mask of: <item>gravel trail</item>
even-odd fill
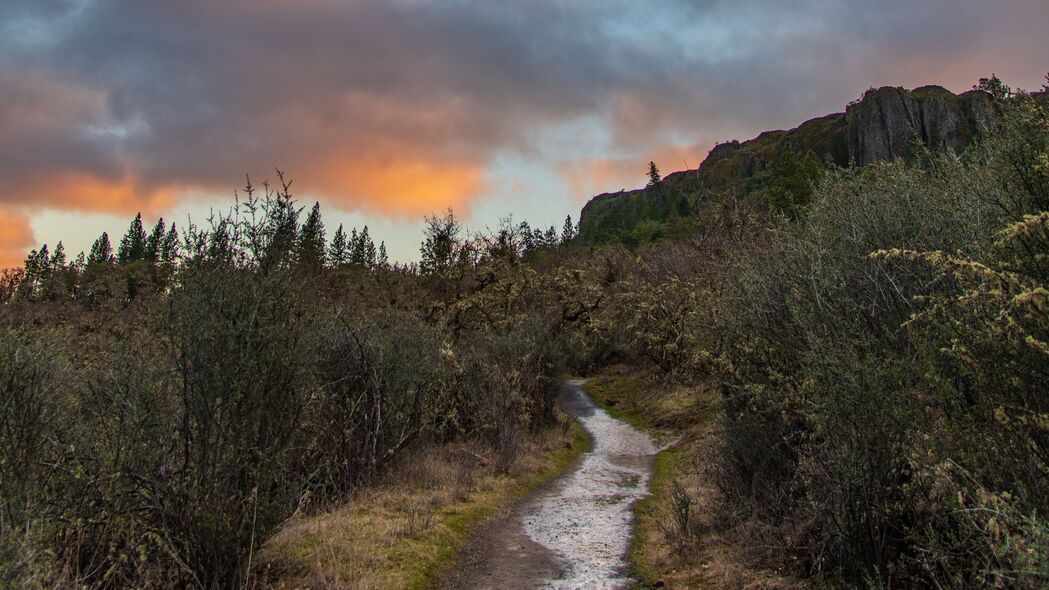
[[[582,391],[582,381],[570,381],[565,384],[559,403],[566,412],[576,417],[591,436],[592,448],[574,468],[482,529],[446,583],[445,588],[484,589],[618,589],[629,585],[626,557],[633,524],[631,504],[646,494],[653,456],[658,449],[651,438],[600,409]]]

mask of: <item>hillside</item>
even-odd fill
[[[915,138],[932,149],[962,149],[994,127],[996,115],[992,95],[981,90],[973,90],[957,95],[942,87],[929,85],[911,90],[894,87],[872,88],[841,112],[809,120],[790,130],[767,131],[748,141],[732,141],[716,145],[697,169],[671,173],[657,186],[594,196],[583,208],[580,217],[580,237],[584,242],[595,243],[638,234],[637,229],[647,223],[658,225],[640,233],[649,238],[659,238],[683,225],[675,220],[685,217],[706,195],[737,187],[746,194],[764,188],[772,170],[778,165],[785,145],[789,143],[797,154],[812,154],[826,165],[849,166],[896,159],[904,155]]]

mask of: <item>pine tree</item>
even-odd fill
[[[572,222],[571,216],[570,215],[566,217],[561,234],[561,245],[566,245],[572,241],[576,236],[575,226]]]
[[[559,241],[558,233],[555,226],[551,225],[545,232],[542,239],[544,246],[549,247],[553,247],[557,245]]]
[[[31,299],[35,298],[40,289],[41,282],[48,276],[48,266],[50,262],[50,256],[47,245],[45,243],[39,251],[35,250],[31,250],[24,262],[24,277],[19,286],[19,296],[24,298]]]
[[[329,261],[332,266],[337,266],[348,262],[349,255],[346,236],[343,225],[340,224],[332,240],[328,256]]]
[[[160,218],[147,239],[144,254],[144,258],[155,263],[160,261],[166,235],[166,227],[163,218]]]
[[[44,244],[38,253],[37,251],[36,259],[33,263],[33,267],[37,271],[38,275],[45,274],[50,268],[50,255],[48,245]]]
[[[379,267],[384,269],[388,267],[389,263],[387,252],[384,241],[382,241],[378,249],[376,264]]]
[[[122,239],[117,254],[117,263],[124,264],[144,259],[147,237],[142,224],[141,213],[138,213],[132,222],[127,233]]]
[[[82,251],[78,253],[78,254],[70,268],[74,270],[79,273],[83,271],[86,267],[86,258],[85,253]]]
[[[301,229],[296,251],[296,259],[299,264],[314,269],[322,267],[325,263],[326,247],[325,232],[321,217],[319,201],[315,203]]]
[[[353,256],[350,262],[363,266],[374,266],[376,259],[376,251],[374,243],[370,237],[368,228],[366,225],[360,233],[356,235],[356,242],[353,248]]]
[[[352,228],[347,247],[347,262],[352,263],[359,263],[360,258],[359,247],[360,243],[358,231],[354,228]]]
[[[657,185],[661,182],[661,176],[659,171],[654,161],[650,161],[648,175],[649,179],[648,186],[651,187]]]
[[[48,263],[48,270],[60,270],[65,268],[66,266],[67,259],[64,247],[63,242],[59,241]]]
[[[803,158],[798,157],[792,144],[788,142],[783,147],[779,163],[772,173],[768,192],[770,203],[778,210],[795,220],[808,205],[823,171],[823,167],[811,151]]]
[[[161,262],[172,265],[179,259],[180,251],[179,236],[175,225],[173,222],[169,230],[164,238],[160,256]]]
[[[113,262],[113,254],[108,235],[105,231],[93,244],[90,250],[87,260],[88,265],[93,264],[109,263]]]

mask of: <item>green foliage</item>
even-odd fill
[[[306,269],[315,271],[324,266],[326,259],[326,248],[325,232],[321,215],[319,202],[315,202],[299,233],[295,254],[297,264]]]
[[[656,165],[653,161],[649,161],[648,178],[648,187],[652,187],[657,185],[661,182],[662,178],[660,173]]]
[[[779,163],[773,171],[769,180],[768,193],[769,202],[774,209],[793,219],[797,219],[810,203],[815,189],[824,171],[823,166],[811,151],[799,160],[792,144],[788,142],[784,144]]]
[[[112,248],[110,244],[108,233],[104,232],[93,244],[87,259],[87,264],[101,264],[112,263],[114,259]]]
[[[424,229],[424,240],[420,250],[421,258],[419,268],[424,275],[445,276],[462,260],[466,252],[462,239],[462,227],[450,209],[441,217],[431,216],[426,218],[426,225]]]
[[[330,246],[328,250],[328,260],[332,266],[337,266],[349,262],[349,251],[347,243],[347,238],[342,224],[340,224],[334,235]]]
[[[560,245],[567,245],[577,236],[577,230],[575,226],[572,222],[571,216],[569,214],[565,219],[560,236]]]
[[[117,262],[121,264],[126,264],[144,259],[146,255],[147,243],[147,236],[144,230],[140,213],[138,213],[132,222],[127,232],[121,241],[117,254]]]

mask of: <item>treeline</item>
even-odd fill
[[[101,236],[89,253],[68,264],[60,247],[33,252],[23,273],[7,273],[0,315],[0,587],[237,587],[253,580],[253,555],[278,526],[295,512],[317,510],[348,499],[406,450],[463,438],[482,438],[505,467],[513,463],[518,444],[552,418],[552,396],[565,359],[558,336],[573,319],[551,283],[557,274],[535,270],[557,265],[550,231],[539,245],[527,225],[506,223],[490,233],[468,236],[453,214],[428,219],[421,265],[389,264],[382,241],[377,248],[367,230],[338,231],[328,242],[318,205],[304,214],[284,183],[281,189],[258,194],[252,187],[229,213],[214,217],[205,227],[158,224],[147,234],[138,215],[114,254],[107,235]]]

